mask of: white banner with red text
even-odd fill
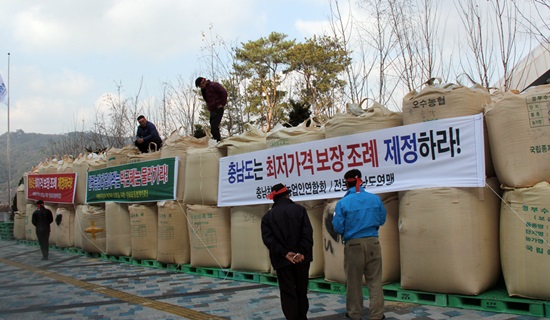
[[[485,181],[483,120],[482,114],[426,122],[362,133],[284,146],[220,158],[218,206],[237,206],[270,203],[266,198],[274,184],[283,183],[292,190],[291,197],[294,201],[299,201],[338,198],[343,196],[346,190],[343,177],[345,172],[352,169],[359,169],[363,176],[363,188],[372,193],[381,193],[433,187],[484,187]]]

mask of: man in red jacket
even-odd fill
[[[218,141],[221,141],[221,137],[220,133],[219,126],[223,117],[224,107],[227,103],[227,92],[225,88],[220,84],[216,82],[210,81],[203,77],[198,77],[195,81],[196,87],[200,87],[202,95],[207,105],[207,107],[210,113],[210,121],[211,131],[212,137]]]

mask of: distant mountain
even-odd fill
[[[16,189],[24,173],[31,170],[32,168],[51,156],[51,152],[48,152],[51,146],[63,140],[64,135],[26,133],[20,129],[10,134],[10,145],[11,181],[12,197],[15,195]],[[8,202],[8,192],[7,187],[8,183],[7,148],[7,142],[8,134],[0,135],[0,202]]]

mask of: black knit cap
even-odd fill
[[[198,87],[199,87],[204,78],[202,77],[198,77],[195,81],[195,86]]]
[[[43,200],[39,200],[35,203],[38,205],[43,205],[44,204]]]

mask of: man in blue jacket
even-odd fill
[[[347,172],[344,177],[348,191],[336,206],[332,223],[335,231],[341,235],[345,245],[344,254],[344,267],[346,275],[346,318],[361,319],[363,306],[362,283],[362,277],[365,277],[369,291],[370,311],[369,319],[374,320],[384,319],[384,299],[381,281],[382,275],[382,264],[381,249],[378,237],[378,229],[386,222],[386,210],[380,198],[376,195],[366,192],[361,186],[361,171],[354,169]]]
[[[150,122],[141,114],[137,119],[139,123],[137,130],[135,144],[142,153],[149,153],[149,144],[152,142],[156,144],[156,150],[160,149],[162,145],[162,140],[154,124]]]
[[[273,199],[274,203],[272,207],[263,217],[261,223],[262,240],[269,251],[271,263],[277,274],[282,310],[287,320],[307,320],[309,305],[307,294],[310,264],[312,260],[313,230],[305,207],[295,203],[289,198],[290,190],[281,183],[272,186],[272,191],[266,198]]]

